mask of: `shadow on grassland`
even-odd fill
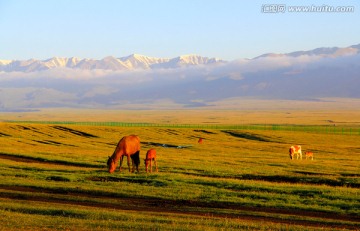
[[[265,181],[267,182],[284,183],[316,185],[320,185],[337,186],[355,188],[360,188],[360,184],[354,179],[341,175],[336,179],[330,179],[325,177],[321,177],[318,175],[297,176],[277,175],[257,175],[253,174],[231,175],[222,175],[216,174],[209,172],[198,172],[200,173],[190,172],[182,170],[182,171],[177,172],[182,174],[196,176],[214,178],[231,179],[246,180]]]
[[[235,131],[223,130],[222,132],[226,134],[230,135],[234,137],[239,138],[250,140],[264,142],[275,142],[267,138],[253,134],[244,132]]]
[[[0,159],[6,159],[18,162],[33,163],[51,164],[56,165],[60,165],[71,166],[80,167],[99,168],[103,168],[104,166],[105,165],[90,164],[86,163],[72,162],[61,160],[49,160],[44,158],[38,157],[33,157],[17,154],[12,154],[4,153],[0,152]]]
[[[345,178],[334,179],[330,179],[318,177],[302,176],[301,177],[297,176],[272,175],[268,176],[260,175],[244,174],[239,177],[239,178],[249,180],[258,180],[271,182],[284,183],[289,183],[310,184],[322,185],[335,186],[344,186],[354,188],[360,188],[360,184],[356,182],[352,182]]]
[[[117,177],[113,176],[94,176],[90,177],[87,177],[86,180],[88,180],[98,182],[123,182],[134,183],[143,185],[159,187],[166,186],[169,184],[167,182],[153,179],[138,178],[130,177],[125,177],[121,176]]]
[[[65,127],[61,126],[53,126],[54,129],[60,130],[66,132],[68,132],[75,135],[88,138],[97,138],[99,137],[85,132],[80,131]]]

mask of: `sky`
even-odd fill
[[[267,13],[271,6],[278,6],[286,1],[274,0],[257,0],[251,1],[229,0],[131,0],[56,0],[0,0],[0,60],[23,60],[32,58],[44,60],[53,57],[72,57],[102,59],[107,56],[123,57],[134,53],[154,57],[172,58],[181,55],[192,54],[229,60],[245,58],[252,58],[267,53],[285,53],[301,50],[309,50],[320,47],[345,47],[360,43],[360,1],[353,0],[335,1],[324,0],[320,1],[287,1],[284,12],[274,13]],[[290,6],[327,6],[331,7],[346,6],[354,6],[354,12],[347,13],[331,12],[290,12]]]

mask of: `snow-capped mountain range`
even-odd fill
[[[11,72],[15,71],[20,72],[30,72],[47,70],[57,68],[68,68],[88,70],[100,69],[105,70],[124,70],[147,69],[152,69],[163,68],[165,69],[201,65],[205,65],[221,63],[226,63],[226,61],[216,58],[210,58],[197,55],[183,55],[173,58],[162,58],[150,57],[137,54],[133,54],[125,57],[116,58],[112,56],[109,56],[99,60],[86,58],[82,59],[74,57],[69,58],[55,57],[44,60],[28,59],[30,60],[0,60],[0,71]],[[270,53],[261,55],[253,59],[265,58],[288,57],[310,56],[329,57],[335,58],[341,56],[360,54],[360,44],[342,48],[335,47],[327,48],[319,48],[307,51],[299,51],[283,54]]]
[[[100,69],[107,70],[126,70],[143,69],[166,68],[174,68],[195,65],[211,64],[225,62],[219,59],[203,57],[198,55],[184,55],[173,58],[156,58],[137,54],[133,54],[125,57],[117,58],[109,56],[99,60],[91,59],[82,59],[74,57],[68,58],[55,57],[45,60],[38,60],[34,59],[24,60],[0,60],[0,71],[10,72],[15,71],[26,72],[41,71],[56,68],[72,68],[88,70]]]
[[[360,99],[360,44],[342,48],[335,47],[329,48],[319,48],[307,51],[299,51],[283,54],[265,54],[252,59],[240,59],[229,61],[195,55],[185,55],[174,58],[154,58],[136,54],[121,58],[107,57],[100,60],[72,58],[53,58],[45,60],[0,60],[0,111],[17,111],[51,107],[60,107],[115,108],[128,107],[133,108],[137,105],[155,105],[159,104],[176,105],[183,107],[196,107],[213,105],[228,99],[247,97],[265,99],[285,100],[320,101],[324,98],[347,98]]]

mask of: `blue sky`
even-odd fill
[[[319,47],[330,47],[334,46],[343,47],[360,43],[360,2],[355,0],[333,1],[287,1],[286,6],[354,6],[355,12],[351,13],[291,13],[286,10],[284,13],[262,13],[262,6],[266,4],[280,4],[286,2],[278,0],[247,1],[233,0],[180,0],[176,1],[162,0],[134,0],[130,1],[116,0],[64,0],[60,1],[28,0],[0,0],[0,59],[45,59],[56,56],[100,59],[107,56],[123,57],[135,53],[155,57],[174,57],[185,54],[197,54],[209,57],[216,57],[228,60],[232,60],[240,58],[252,58],[267,52],[283,53],[300,50],[308,50]]]

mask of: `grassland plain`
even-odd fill
[[[0,113],[0,121],[16,120],[29,121],[63,121],[86,122],[109,122],[144,123],[167,124],[229,124],[287,124],[310,125],[355,125],[360,126],[360,99],[342,99],[330,98],[311,101],[281,100],[264,100],[242,99],[235,98],[216,103],[212,106],[197,108],[177,108],[170,110],[157,110],[151,109],[143,110],[139,109],[127,110],[95,109],[55,108],[50,108],[32,111],[25,111]]]
[[[131,229],[152,230],[156,229],[177,230],[358,230],[360,226],[360,148],[359,135],[317,133],[304,131],[225,129],[210,129],[159,127],[123,127],[9,123],[3,122],[0,127],[0,230],[96,230]],[[125,172],[110,174],[106,171],[106,161],[121,137],[129,134],[137,134],[142,141],[141,155],[142,159],[147,149],[156,147],[158,154],[159,173],[146,174],[142,162],[140,174]],[[290,160],[288,153],[289,145],[300,144],[305,151],[314,151],[314,160]],[[334,120],[347,122],[346,116],[338,112]],[[203,144],[196,144],[199,137],[205,138]],[[168,122],[177,123],[172,119],[181,117],[175,114]],[[199,116],[193,116],[195,124]],[[147,112],[153,115],[158,112]],[[353,126],[358,126],[354,120]]]

